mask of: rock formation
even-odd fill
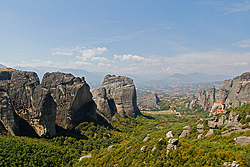
[[[174,138],[168,140],[167,150],[166,154],[167,154],[171,151],[175,150],[177,147],[177,145],[179,141],[178,139],[172,139]]]
[[[183,131],[179,137],[181,137],[188,136],[191,129],[191,126],[185,126],[184,128],[183,126]]]
[[[197,94],[191,100],[195,101],[196,99],[196,104],[197,104],[201,105],[204,109],[205,111],[212,107],[215,101],[216,102],[220,102],[227,105],[226,107],[236,107],[243,104],[249,103],[250,99],[250,72],[246,72],[241,75],[236,77],[233,79],[223,81],[220,89],[216,91],[214,87],[207,89],[202,88],[198,90]],[[216,111],[223,107],[217,106],[214,107],[218,109],[212,109],[212,114],[216,115]],[[192,105],[186,105],[190,107]]]
[[[166,138],[173,138],[173,136],[172,131],[170,131],[166,133]]]
[[[204,129],[204,125],[203,124],[199,124],[198,123],[197,128],[198,133],[203,133]]]
[[[25,120],[35,131],[39,136],[45,135],[47,133],[52,136],[56,135],[55,126],[55,116],[56,106],[53,99],[52,99],[48,90],[39,86],[39,79],[36,73],[32,72],[27,72],[10,69],[2,69],[0,75],[1,91],[1,95],[4,99],[2,103],[1,111],[3,117],[5,112],[6,114],[6,110],[8,110],[8,121],[16,122],[16,125],[13,127],[18,127],[18,120]],[[7,129],[11,135],[19,135],[17,128],[15,128],[17,133],[13,132]],[[3,119],[2,122],[7,128],[6,120],[5,118],[3,122]],[[21,130],[21,128],[25,128],[22,126],[19,127],[19,133]]]
[[[15,113],[13,106],[11,104],[9,95],[5,91],[1,90],[0,91],[0,128],[0,133],[8,133],[13,136],[20,135],[19,126],[19,121],[16,114]]]
[[[246,136],[239,136],[241,137],[234,138],[234,141],[237,143],[235,144],[246,145],[250,144],[250,137]]]
[[[70,124],[77,124],[85,120],[97,120],[96,105],[92,99],[92,95],[90,92],[90,88],[83,78],[74,77],[72,74],[66,74],[57,72],[53,73],[46,73],[41,84],[36,73],[32,72],[19,71],[12,69],[0,69],[0,127],[1,133],[8,133],[12,135],[21,135],[33,132],[40,136],[48,135],[52,136],[56,135],[55,124],[57,124],[65,129]]]
[[[92,94],[90,93],[90,89],[89,85],[85,82],[84,78],[75,77],[71,74],[67,74],[58,72],[52,73],[46,73],[43,78],[41,85],[49,90],[53,98],[57,105],[56,112],[56,124],[64,128],[65,128],[70,124],[77,124],[87,119],[91,119],[95,120],[97,119],[96,112],[96,106],[92,98]]]
[[[113,117],[116,112],[122,116],[124,118],[125,118],[127,114],[128,116],[133,117],[135,118],[136,116],[141,114],[137,106],[136,92],[134,84],[132,79],[124,76],[120,76],[109,75],[105,76],[105,77],[101,88],[93,90],[92,92],[93,96],[93,100],[96,102],[98,111],[101,111],[111,118]]]
[[[149,95],[142,99],[137,99],[137,105],[140,106],[155,107],[159,106],[156,104],[161,101],[160,100],[155,92],[150,93]]]

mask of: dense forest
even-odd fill
[[[96,166],[189,166],[223,166],[223,162],[231,162],[235,161],[242,166],[250,166],[250,145],[243,146],[235,144],[234,138],[240,136],[250,136],[250,131],[234,134],[224,137],[221,136],[221,132],[225,130],[225,127],[219,127],[211,136],[207,137],[197,138],[198,134],[196,127],[199,119],[209,115],[203,111],[198,107],[193,110],[184,109],[182,100],[178,101],[174,100],[160,103],[161,106],[168,105],[182,113],[182,117],[172,114],[163,115],[155,114],[144,114],[135,118],[128,117],[123,119],[118,113],[114,116],[119,120],[113,121],[109,124],[102,124],[99,122],[84,122],[76,126],[70,125],[66,130],[57,127],[58,136],[52,138],[48,137],[44,138],[16,137],[0,135],[0,166]],[[166,154],[168,140],[165,133],[172,131],[174,138],[178,138],[179,142],[176,149]],[[228,109],[228,111],[233,111],[241,114],[243,118],[250,113],[250,105],[246,104],[232,109]],[[177,137],[181,134],[183,127],[188,125],[192,127],[189,135],[181,138]],[[241,119],[242,123],[250,123],[249,117],[248,119]],[[204,130],[206,132],[210,129],[205,123]],[[79,161],[80,157],[88,155],[88,158],[83,158]],[[150,137],[147,141],[143,141],[146,136]],[[114,146],[109,151],[108,146]],[[204,119],[198,123],[207,121]],[[145,149],[141,150],[144,145]]]

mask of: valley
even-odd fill
[[[91,91],[84,77],[80,78],[66,73],[57,72],[45,74],[41,83],[37,77],[36,73],[7,69],[0,69],[0,90],[1,100],[0,109],[1,113],[0,130],[0,166],[132,166],[231,166],[250,166],[250,103],[245,102],[249,99],[249,73],[245,73],[229,81],[223,81],[222,88],[202,88],[191,96],[151,92],[143,90],[136,90],[133,80],[125,76],[106,75],[101,87]],[[220,89],[224,89],[224,101],[218,104],[230,102],[228,106],[223,108],[213,106],[222,94]],[[238,96],[233,96],[236,86],[238,92]],[[234,83],[230,85],[225,83]]]

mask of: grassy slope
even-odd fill
[[[222,166],[224,162],[231,162],[235,160],[242,166],[250,166],[250,145],[246,146],[235,145],[234,138],[238,136],[250,136],[250,132],[239,134],[233,134],[227,137],[220,137],[220,128],[211,136],[206,138],[204,137],[200,140],[197,139],[196,124],[195,118],[187,117],[179,117],[172,115],[156,115],[140,116],[136,119],[130,118],[124,119],[116,115],[120,122],[112,122],[111,126],[105,126],[94,123],[89,123],[85,122],[76,127],[71,126],[71,130],[63,132],[58,136],[51,139],[40,139],[24,137],[10,137],[0,136],[0,166],[50,166],[83,166]],[[182,128],[187,125],[193,126],[188,137],[180,138],[177,149],[166,155],[167,147],[167,141],[165,134],[171,129],[176,139],[182,131]],[[237,112],[249,111],[250,105],[239,108],[235,108]],[[81,156],[92,154],[92,158],[86,158],[79,162],[77,161]],[[109,152],[107,149],[109,145],[114,145],[117,147]],[[144,143],[143,140],[150,132],[150,139]],[[141,147],[147,145],[145,152],[140,151]],[[154,146],[158,148],[153,152],[151,151]],[[164,139],[159,143],[160,137]]]

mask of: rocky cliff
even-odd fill
[[[159,106],[156,104],[161,101],[160,100],[155,92],[150,93],[148,96],[147,96],[141,99],[137,99],[137,102],[138,106],[144,106],[151,107],[155,107]]]
[[[41,84],[36,73],[32,72],[19,71],[11,69],[0,69],[0,133],[8,133],[12,135],[26,135],[33,132],[40,136],[47,135],[54,136],[56,135],[55,124],[65,128],[70,124],[77,124],[85,120],[97,120],[96,109],[96,105],[92,99],[92,95],[90,92],[90,88],[83,78],[75,77],[71,74],[66,74],[57,72],[53,73],[47,73],[45,74]]]
[[[124,76],[120,76],[108,75],[105,77],[101,88],[93,90],[92,92],[94,101],[95,101],[97,105],[97,109],[103,112],[111,118],[113,117],[113,116],[116,112],[122,116],[124,119],[127,115],[131,117],[136,117],[136,116],[141,114],[137,106],[136,92],[134,84],[132,79]]]
[[[199,89],[199,90],[192,100],[197,100],[196,104],[202,105],[201,106],[205,109],[203,110],[207,110],[213,106],[214,102],[219,102],[226,103],[227,107],[235,107],[239,105],[245,104],[250,102],[250,72],[246,72],[241,75],[236,77],[233,79],[223,81],[220,89],[216,91],[214,87],[207,89],[203,89],[205,88]]]
[[[57,105],[56,112],[56,124],[62,127],[66,128],[70,124],[77,124],[85,120],[90,119],[97,120],[96,111],[96,105],[92,99],[92,95],[90,92],[90,86],[86,83],[84,78],[75,77],[71,74],[67,74],[58,72],[53,73],[46,73],[43,78],[41,85],[49,90],[53,98]]]
[[[55,126],[52,122],[55,121],[56,106],[48,91],[40,86],[39,85],[39,79],[36,73],[32,72],[27,72],[10,69],[1,69],[0,78],[1,88],[0,86],[2,100],[1,111],[1,116],[5,115],[7,117],[1,117],[2,122],[3,124],[11,135],[19,135],[23,127],[18,125],[18,120],[22,119],[28,122],[28,123],[35,131],[39,136],[45,135],[45,133],[49,133],[52,136],[56,135]],[[8,124],[12,121],[12,130],[9,129],[10,125]]]

